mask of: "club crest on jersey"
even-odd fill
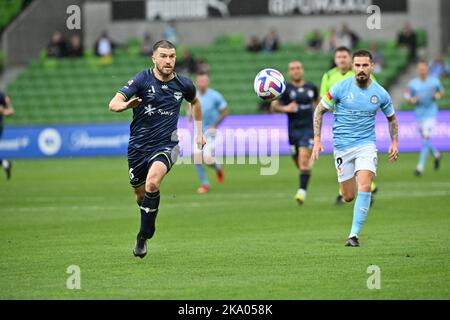
[[[314,97],[314,93],[313,90],[308,90],[307,93],[309,97],[309,98],[313,98]]]
[[[295,91],[291,91],[290,94],[290,99],[293,100],[295,99],[297,95]]]
[[[174,97],[178,102],[182,97],[183,95],[181,94],[183,93],[178,91],[174,93]]]
[[[371,103],[373,104],[377,104],[378,102],[378,97],[375,95],[373,95],[370,100]]]

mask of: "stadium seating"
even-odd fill
[[[2,31],[12,20],[21,10],[22,8],[25,4],[31,2],[28,0],[7,0],[9,1],[2,0],[4,1],[0,1],[0,31]]]
[[[127,48],[118,49],[111,64],[103,66],[89,49],[83,59],[54,59],[46,57],[44,52],[13,82],[6,88],[17,110],[16,115],[9,120],[9,124],[76,123],[89,123],[129,121],[131,113],[110,113],[107,109],[108,103],[116,91],[133,75],[151,64],[151,59],[139,55],[139,40],[130,39]],[[259,102],[253,91],[253,78],[259,70],[266,67],[273,67],[286,74],[288,60],[299,59],[303,62],[305,70],[305,78],[319,86],[323,73],[330,68],[332,61],[332,53],[307,53],[302,44],[284,44],[280,50],[274,53],[248,53],[245,49],[244,39],[240,34],[235,35],[219,37],[215,43],[206,47],[189,47],[194,57],[204,59],[210,64],[211,85],[223,93],[229,104],[232,113],[237,114],[258,113]],[[379,43],[378,46],[385,57],[386,65],[382,72],[376,75],[379,82],[386,86],[390,84],[407,64],[407,53],[388,43]],[[365,42],[360,46],[366,46]]]

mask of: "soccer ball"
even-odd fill
[[[262,99],[268,101],[273,100],[279,97],[285,91],[286,87],[286,83],[282,73],[274,69],[270,68],[266,68],[259,72],[256,76],[254,82],[254,90],[257,95]]]

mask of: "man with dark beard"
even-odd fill
[[[352,201],[356,194],[356,186],[358,191],[354,207],[352,228],[345,246],[359,247],[359,234],[366,219],[370,206],[371,196],[370,187],[373,179],[376,174],[377,162],[377,155],[375,129],[375,118],[377,110],[381,109],[387,118],[389,125],[389,130],[392,142],[389,148],[389,162],[395,162],[398,157],[398,124],[389,93],[378,83],[369,78],[373,67],[372,56],[370,52],[365,50],[359,50],[353,54],[352,65],[355,76],[342,80],[330,88],[316,108],[314,116],[314,145],[311,158],[317,160],[320,152],[324,150],[321,141],[321,133],[323,114],[328,110],[333,111],[334,118],[333,127],[333,140],[335,164],[342,195],[346,202]]]

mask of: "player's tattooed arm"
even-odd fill
[[[314,114],[314,125],[313,123],[314,130],[314,134],[315,138],[316,136],[320,138],[322,126],[323,118],[323,114],[329,110],[323,106],[322,103],[319,103],[315,109]]]
[[[110,102],[109,105],[109,110],[115,112],[121,112],[130,108],[133,108],[139,105],[142,101],[142,99],[138,97],[136,97],[127,101],[124,95],[120,93],[116,93],[116,94]]]
[[[395,114],[390,117],[387,118],[388,122],[389,130],[392,142],[389,148],[389,160],[390,162],[394,162],[397,160],[398,156],[398,121],[395,115]]]
[[[398,122],[396,117],[395,114],[390,117],[388,117],[389,130],[392,142],[393,141],[398,142]]]
[[[313,126],[314,128],[314,144],[311,156],[311,158],[313,161],[318,159],[319,157],[320,152],[324,150],[324,149],[321,143],[321,138],[320,138],[322,126],[323,118],[323,114],[329,110],[323,106],[320,102],[315,109],[314,114]]]

